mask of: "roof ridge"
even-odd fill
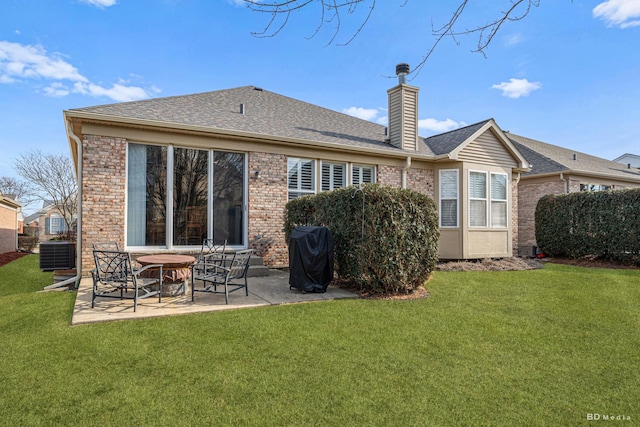
[[[214,93],[227,92],[241,89],[252,88],[256,89],[258,87],[251,85],[246,85],[233,88],[224,89],[193,93],[189,94],[152,97],[133,101],[117,102],[105,104],[94,105],[83,107],[69,109],[70,111],[74,111],[104,107],[116,106],[129,105],[137,103],[146,103],[161,100],[167,100],[181,98],[186,98],[205,95],[207,94]]]

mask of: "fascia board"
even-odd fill
[[[81,120],[103,122],[120,125],[130,125],[153,128],[190,132],[215,136],[252,139],[277,144],[294,144],[302,146],[313,147],[345,152],[366,153],[392,158],[402,158],[411,157],[417,160],[431,161],[435,160],[435,156],[428,155],[415,152],[395,152],[383,149],[369,147],[349,146],[335,143],[323,142],[287,137],[283,137],[257,133],[218,128],[213,128],[144,119],[130,118],[67,110],[64,113],[66,118]]]

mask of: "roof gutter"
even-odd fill
[[[558,176],[560,173],[561,179],[568,179],[563,175],[578,175],[590,177],[603,178],[636,184],[640,183],[640,173],[636,173],[629,179],[625,177],[618,175],[594,172],[576,170],[568,169],[564,169],[564,170],[539,174],[522,176],[522,179],[532,179],[549,177]]]
[[[82,150],[82,143],[76,134],[74,134],[71,126],[71,122],[68,118],[66,121],[66,132],[70,142],[74,141],[76,145],[77,159],[77,170],[76,176],[78,184],[77,199],[77,214],[76,253],[76,276],[45,287],[44,290],[51,290],[68,286],[69,284],[76,283],[81,280],[82,274],[82,175],[83,171]]]

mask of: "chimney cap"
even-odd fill
[[[406,75],[410,73],[410,65],[406,63],[401,63],[396,65],[396,75],[399,76],[403,74]]]

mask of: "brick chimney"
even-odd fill
[[[396,66],[396,74],[398,77],[398,85],[388,90],[388,115],[389,141],[391,145],[406,150],[414,151],[417,149],[418,133],[418,94],[419,88],[412,86],[406,84],[406,77],[410,72],[409,64],[403,63]]]

